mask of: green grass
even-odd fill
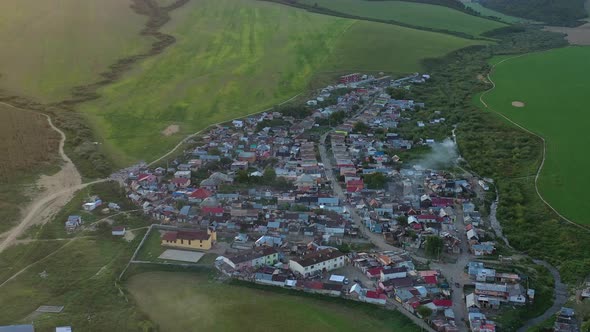
[[[518,23],[534,23],[536,22],[526,19],[507,15],[489,8],[482,6],[480,3],[472,1],[462,1],[465,6],[470,8],[474,10],[484,17],[494,17],[499,19],[504,22],[511,24]]]
[[[5,0],[0,2],[0,43],[2,47],[0,54],[0,89],[12,94],[31,97],[45,102],[56,101],[68,96],[72,87],[100,80],[99,74],[118,59],[147,50],[150,40],[138,34],[146,21],[145,17],[138,15],[132,11],[130,0],[92,0],[84,1],[72,0],[50,1],[22,0]]]
[[[306,297],[283,294],[224,284],[214,281],[199,273],[181,273],[151,272],[134,275],[128,282],[128,289],[140,307],[163,331],[201,330],[232,331],[387,331],[418,331],[417,327],[399,313],[383,311],[376,307],[361,309],[361,303],[353,303],[352,305],[338,304]]]
[[[586,109],[590,101],[587,86],[587,73],[590,69],[590,47],[568,47],[511,59],[498,65],[492,77],[498,87],[483,98],[496,111],[501,113],[530,130],[544,137],[547,144],[547,158],[539,181],[539,185],[542,195],[561,213],[579,223],[590,224],[590,219],[583,208],[590,178],[584,174],[590,165],[590,158],[586,153],[588,140],[585,136],[590,120],[590,114]],[[511,101],[522,101],[527,105],[522,108],[511,107]]]
[[[446,7],[436,5],[399,1],[377,1],[355,0],[303,0],[299,2],[309,5],[313,5],[317,3],[317,6],[342,13],[366,18],[382,20],[391,20],[406,24],[432,29],[436,29],[463,33],[475,36],[479,36],[484,32],[505,26],[505,24],[471,15]]]
[[[161,246],[161,234],[157,229],[153,229],[148,236],[142,247],[139,251],[137,257],[136,255],[136,260],[145,261],[159,261],[158,257],[167,249]]]
[[[263,110],[305,91],[317,73],[370,70],[405,73],[421,70],[421,59],[440,56],[449,52],[478,42],[445,35],[371,22],[364,22],[310,13],[287,6],[252,0],[194,0],[172,13],[172,22],[163,29],[177,38],[177,42],[162,54],[142,62],[137,69],[118,82],[99,91],[104,97],[81,107],[96,131],[104,140],[102,147],[119,165],[129,164],[139,159],[152,160],[175,145],[184,136],[204,128],[211,124]],[[180,124],[180,132],[164,137],[160,132],[172,124]]]

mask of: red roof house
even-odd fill
[[[353,192],[359,192],[363,190],[364,188],[364,183],[362,179],[358,179],[360,180],[350,180],[346,183],[347,191],[348,192],[352,193]]]

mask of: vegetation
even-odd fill
[[[137,311],[133,303],[126,301],[115,281],[117,277],[127,263],[143,235],[143,230],[135,230],[136,236],[132,242],[111,235],[108,225],[98,227],[96,232],[75,234],[78,236],[63,240],[62,235],[53,231],[45,232],[44,228],[54,229],[63,228],[63,218],[58,215],[54,220],[32,234],[47,234],[43,241],[36,241],[37,237],[33,236],[31,242],[11,247],[0,254],[0,277],[1,283],[27,266],[30,267],[0,288],[0,304],[6,308],[0,318],[0,324],[5,325],[25,321],[34,323],[36,328],[43,331],[53,329],[57,326],[69,325],[87,331],[136,331],[152,326],[149,320]],[[115,200],[116,184],[102,184],[92,187],[92,192],[110,200]],[[64,305],[66,310],[59,314],[46,314],[30,316],[40,305]],[[113,217],[129,227],[142,224],[141,220]],[[86,197],[87,192],[79,192],[74,201],[79,202]],[[119,201],[124,199],[124,195],[116,196]],[[77,209],[82,209],[78,204]],[[78,237],[83,234],[87,236]]]
[[[583,84],[588,78],[583,74],[590,69],[590,64],[587,60],[590,56],[590,48],[568,47],[506,60],[497,66],[491,77],[496,84],[496,88],[484,96],[484,100],[492,109],[506,116],[517,123],[545,138],[547,143],[547,156],[539,183],[540,190],[544,197],[561,213],[579,223],[590,224],[590,218],[581,207],[584,203],[587,189],[590,185],[590,178],[581,175],[590,165],[590,158],[578,152],[586,149],[585,130],[590,123],[590,117],[584,110],[589,98]],[[510,104],[515,101],[524,102],[524,107],[515,107]],[[567,82],[567,84],[555,84],[555,82]]]
[[[425,251],[427,256],[429,257],[436,258],[440,257],[441,253],[443,253],[444,249],[444,244],[443,239],[437,236],[429,236],[426,238],[425,247]]]
[[[447,120],[442,125],[450,136],[453,124],[458,124],[456,132],[459,148],[469,167],[480,175],[494,178],[500,194],[498,217],[512,246],[534,257],[545,259],[558,268],[564,281],[574,283],[585,277],[590,269],[590,260],[585,253],[590,251],[590,234],[560,220],[540,201],[535,192],[532,179],[541,159],[542,146],[539,140],[505,121],[492,112],[485,112],[474,108],[477,93],[490,88],[483,78],[490,66],[487,60],[498,54],[510,55],[559,47],[566,44],[561,35],[519,27],[512,27],[497,31],[490,35],[499,40],[498,44],[485,47],[476,47],[456,52],[444,58],[426,62],[427,72],[432,75],[429,82],[411,89],[414,99],[426,102],[428,109],[439,110]]]
[[[283,331],[317,330],[330,331],[419,331],[410,321],[399,313],[380,309],[367,304],[298,293],[274,287],[266,287],[238,281],[236,286],[214,282],[202,273],[177,273],[153,272],[135,275],[128,280],[128,288],[140,308],[163,330],[192,330],[197,326],[201,329],[212,329],[226,331],[264,331],[270,328]]]
[[[431,308],[422,305],[417,308],[417,313],[422,317],[425,319],[427,319],[431,316],[433,312]]]
[[[20,215],[20,210],[28,200],[28,195],[34,195],[39,189],[35,188],[33,184],[39,173],[46,173],[54,170],[58,161],[58,153],[59,135],[49,127],[47,119],[43,116],[32,113],[18,111],[0,104],[0,150],[2,154],[0,161],[0,233],[13,225]]]
[[[67,97],[74,86],[85,84],[102,79],[99,75],[118,59],[139,53],[147,49],[151,40],[139,34],[145,22],[144,18],[134,13],[129,1],[111,0],[91,0],[87,1],[65,0],[60,2],[27,0],[5,0],[0,3],[0,42],[2,49],[0,56],[1,71],[0,88],[5,94],[25,96],[46,102],[55,102]]]
[[[585,0],[521,0],[517,1],[507,0],[481,0],[481,3],[485,6],[500,12],[519,17],[527,18],[532,20],[544,22],[550,25],[569,26],[576,26],[582,24],[581,20],[588,16],[585,7]]]
[[[305,89],[316,72],[328,71],[333,73],[363,70],[405,73],[420,70],[420,59],[444,55],[453,50],[480,42],[444,35],[369,22],[364,22],[313,14],[276,4],[244,0],[192,1],[172,12],[173,21],[162,29],[177,38],[176,44],[161,55],[145,60],[135,72],[99,91],[104,97],[81,107],[101,138],[103,151],[113,157],[119,166],[141,159],[150,160],[176,144],[183,135],[203,129],[208,125],[259,111],[288,99]],[[180,132],[167,136],[159,133],[171,124],[180,124]],[[390,56],[397,50],[402,50],[392,62]],[[255,18],[264,15],[265,21]]]
[[[446,7],[416,2],[396,1],[376,1],[354,0],[300,0],[300,3],[319,8],[324,8],[336,12],[361,18],[374,19],[386,22],[399,23],[411,26],[415,28],[422,28],[459,33],[476,36],[487,31],[505,26],[502,23],[470,15],[457,10]],[[462,6],[459,2],[458,5]]]
[[[370,190],[371,189],[384,189],[388,181],[387,177],[382,173],[378,172],[376,172],[376,173],[364,175],[363,178],[364,182]]]

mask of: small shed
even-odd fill
[[[123,226],[116,226],[112,227],[112,235],[115,236],[124,236],[126,232],[126,228]]]

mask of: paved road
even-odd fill
[[[341,201],[346,202],[347,198],[346,195],[334,174],[331,159],[328,155],[325,143],[328,132],[321,137],[319,147],[320,156],[325,169],[326,175],[331,182],[334,193],[338,196]],[[371,232],[363,223],[356,210],[356,208],[347,203],[345,205],[351,215],[353,222],[359,226],[363,235],[369,238],[372,243],[381,250],[398,250],[401,248],[398,248],[386,243],[386,242],[382,235]],[[421,319],[404,309],[401,304],[394,300],[388,299],[388,306],[396,309],[401,313],[412,320],[417,325],[427,331],[435,332],[432,328]]]
[[[554,279],[554,292],[553,305],[548,309],[540,316],[534,318],[524,323],[522,327],[518,329],[518,332],[525,332],[530,328],[541,323],[550,318],[554,316],[561,308],[566,302],[568,298],[568,293],[566,285],[561,282],[560,274],[557,269],[548,263],[544,261],[540,260],[533,260],[534,263],[545,267],[549,270],[552,275]]]

